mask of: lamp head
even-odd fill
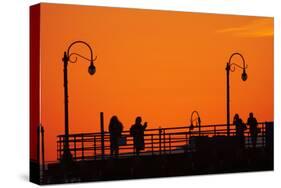
[[[93,61],[91,61],[91,63],[88,69],[89,74],[92,75],[96,72],[96,69],[93,63]]]
[[[244,81],[246,81],[248,76],[247,75],[246,71],[245,70],[244,68],[243,70],[243,74],[242,72],[241,79]]]

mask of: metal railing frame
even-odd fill
[[[179,152],[190,152],[193,148],[190,147],[190,142],[193,137],[199,137],[199,131],[197,127],[191,130],[189,126],[180,126],[178,127],[172,127],[153,129],[147,129],[144,136],[145,142],[145,149],[139,153],[142,155],[154,155],[171,154]],[[98,133],[83,133],[69,134],[68,136],[69,148],[73,156],[73,160],[85,160],[89,159],[94,160],[110,158],[110,137],[109,132],[104,132],[104,134]],[[226,124],[215,124],[213,125],[201,125],[200,136],[206,136],[210,137],[219,136],[227,136]],[[118,157],[128,157],[135,156],[134,150],[133,139],[130,135],[129,131],[123,131],[121,136],[126,136],[127,140],[127,144],[119,147],[119,153]],[[265,140],[266,122],[261,122],[257,124],[261,131],[258,135],[257,143],[257,147],[265,147]],[[63,148],[65,140],[65,135],[57,135],[57,159],[60,160],[63,154]],[[250,133],[249,128],[244,132],[245,140],[248,140],[245,144],[245,148],[250,148],[252,143],[249,143],[250,137]],[[230,136],[235,136],[236,132],[235,126],[232,124],[230,127]],[[104,138],[104,147],[102,144],[102,138]]]

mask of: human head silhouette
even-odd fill
[[[136,124],[141,124],[142,120],[140,116],[138,116],[135,121]]]
[[[235,120],[239,119],[239,115],[236,113],[234,117],[234,119],[237,119]]]
[[[253,118],[253,113],[251,111],[249,114],[249,117]]]
[[[118,119],[116,115],[114,115],[113,117],[112,115],[110,122],[113,123],[118,122]]]

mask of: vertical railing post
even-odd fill
[[[199,138],[201,135],[201,125],[200,124],[198,125],[199,131]]]
[[[185,153],[187,152],[188,141],[187,136],[188,138],[188,133],[185,134],[186,145],[184,149]]]
[[[96,159],[96,135],[94,135],[94,159]]]
[[[171,134],[169,134],[169,152],[171,155]]]
[[[163,144],[164,152],[162,153],[166,154],[166,139],[165,136],[166,138],[165,129],[163,129],[163,130]]]
[[[101,136],[101,147],[102,159],[104,159],[105,150],[104,143],[104,116],[103,112],[100,112],[100,122]]]
[[[81,140],[82,144],[81,142],[82,145],[82,158],[84,161],[84,135],[82,133]]]
[[[74,137],[74,159],[76,159],[77,155],[76,151],[77,149],[76,142],[77,144],[76,137],[75,135]]]
[[[262,139],[262,147],[264,148],[266,143],[265,142],[265,134],[266,126],[265,128],[266,123],[262,123],[261,131]],[[257,137],[258,137],[258,136],[257,135]]]
[[[151,147],[152,151],[152,156],[154,153],[154,145],[153,141],[154,143],[153,137],[153,133],[151,136],[151,145],[152,149]]]
[[[162,153],[162,149],[161,142],[162,144],[161,138],[162,130],[163,129],[159,128],[159,152],[160,156]]]
[[[62,155],[62,138],[60,135],[59,140],[59,158],[61,161]]]

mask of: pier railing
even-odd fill
[[[199,132],[199,127],[195,127],[192,129],[188,126],[173,127],[153,129],[146,129],[144,134],[145,148],[140,153],[141,156],[148,155],[161,155],[165,154],[188,153],[196,151],[198,143],[196,143],[199,139],[204,140],[208,140],[219,137],[226,138],[227,133],[226,124],[217,124],[215,125],[201,125],[201,128]],[[82,160],[97,160],[106,159],[112,157],[110,154],[110,135],[108,131],[103,133],[99,132],[97,133],[84,133],[70,134],[68,140],[69,146],[73,159],[77,161]],[[129,131],[122,131],[122,137],[120,140],[119,153],[118,157],[131,157],[136,155],[134,151],[133,137],[130,135]],[[272,136],[274,135],[269,135],[268,127],[272,127],[274,122],[260,122],[258,124],[259,132],[257,138],[256,148],[265,148],[267,143],[267,137]],[[63,153],[65,140],[65,135],[59,135],[57,138],[57,159],[61,160]],[[245,142],[244,149],[250,149],[254,146],[251,141],[251,134],[248,126],[244,133]],[[236,138],[236,130],[234,125],[231,125],[230,130],[230,138]]]

